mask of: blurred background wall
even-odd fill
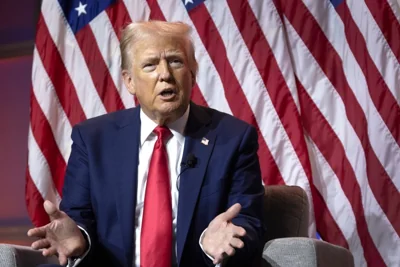
[[[25,206],[24,192],[25,188],[25,173],[27,158],[27,137],[29,121],[29,102],[31,83],[32,56],[36,24],[40,8],[40,0],[14,0],[10,1],[0,1],[0,242],[6,240],[13,231],[18,231],[17,227],[29,227],[30,223]]]

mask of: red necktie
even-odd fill
[[[168,156],[164,143],[171,134],[170,130],[163,126],[157,126],[153,131],[158,137],[155,145],[149,167],[146,189],[141,233],[140,252],[140,267],[170,267],[172,259],[172,209],[169,170],[168,165]]]

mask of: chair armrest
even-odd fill
[[[41,251],[34,250],[27,246],[23,246],[7,244],[0,244],[0,267],[22,267],[35,266],[41,264],[45,264],[50,263],[59,264],[58,260],[55,256],[47,258],[43,256]]]
[[[326,242],[314,239],[308,238],[294,237],[296,238],[282,238],[269,241],[264,247],[262,256],[263,258],[263,267],[301,267],[305,266],[316,267],[335,267],[339,266],[344,267],[354,267],[354,260],[352,255],[349,250]]]

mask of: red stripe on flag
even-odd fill
[[[44,209],[43,205],[44,201],[43,197],[37,189],[30,175],[28,167],[26,170],[25,196],[25,198],[28,214],[33,224],[37,227],[45,225],[49,223],[50,221],[48,216]]]
[[[400,107],[393,95],[388,88],[385,82],[380,74],[367,49],[367,46],[365,40],[353,19],[346,3],[344,2],[335,8],[341,18],[345,26],[345,32],[347,41],[351,50],[363,72],[368,84],[368,90],[372,100],[391,133],[400,147]]]
[[[376,248],[369,232],[362,203],[362,199],[361,190],[352,167],[346,156],[344,148],[342,144],[330,125],[296,77],[296,84],[298,89],[300,102],[301,103],[303,124],[306,130],[338,178],[343,191],[350,203],[355,216],[357,232],[365,252],[365,256],[369,266],[384,266],[385,264],[380,254]]]
[[[251,124],[257,128],[259,143],[259,149],[258,154],[261,160],[270,164],[261,164],[261,168],[264,182],[267,184],[282,184],[283,180],[279,170],[273,158],[259,129],[257,122],[240,84],[228,60],[226,50],[218,30],[204,4],[201,4],[188,13],[191,18],[203,43],[215,66],[223,84],[225,92],[225,96],[228,102],[234,116],[243,120]]]
[[[371,188],[377,201],[378,202],[397,233],[400,235],[400,213],[397,212],[397,208],[400,204],[400,195],[377,157],[371,145],[368,134],[368,130],[366,117],[348,83],[342,67],[342,61],[311,14],[301,1],[298,0],[289,5],[286,1],[282,2],[283,11],[317,62],[340,96],[345,105],[347,118],[353,127],[362,145],[365,154],[367,166],[367,177]]]
[[[119,41],[120,40],[122,31],[124,27],[128,24],[132,22],[126,7],[123,1],[117,1],[105,10],[110,20],[113,27],[114,31],[118,37]]]
[[[80,103],[73,84],[66,69],[58,50],[52,39],[42,14],[40,14],[39,19],[36,40],[36,47],[39,55],[43,63],[43,65],[54,87],[61,105],[72,126],[86,119],[84,112]]]
[[[337,224],[327,206],[325,201],[319,191],[315,189],[316,193],[312,195],[314,204],[315,216],[315,220],[317,224],[317,228],[318,232],[324,241],[344,247],[350,249],[347,241],[345,238],[343,233]],[[316,187],[313,185],[314,189]]]
[[[255,64],[262,78],[274,107],[278,114],[280,120],[289,138],[307,176],[312,184],[311,173],[311,168],[306,144],[304,139],[304,135],[300,121],[299,113],[291,93],[281,72],[277,62],[270,46],[264,35],[262,30],[247,0],[229,0],[228,4],[237,26],[247,47],[251,54]]]
[[[157,0],[147,0],[148,5],[150,9],[150,20],[160,20],[164,21],[166,20],[164,15],[159,6]]]
[[[62,189],[64,181],[64,176],[66,168],[66,163],[63,158],[54,137],[52,130],[48,121],[41,109],[33,92],[31,94],[31,101],[30,105],[31,109],[31,115],[30,121],[33,135],[40,149],[44,156],[49,167],[53,182],[60,196],[62,196]]]
[[[123,1],[118,1],[105,10],[108,16],[113,27],[114,31],[118,37],[119,41],[120,40],[123,28],[132,22],[126,7]],[[134,99],[135,106],[138,106],[137,96],[132,96]]]
[[[75,36],[81,50],[92,79],[92,80],[100,98],[102,101],[107,112],[112,112],[118,110],[124,109],[123,103],[109,71],[103,57],[101,53],[94,35],[90,26],[90,24],[88,24],[78,32]],[[84,88],[78,88],[78,90],[88,90],[90,89]]]
[[[300,122],[300,116],[297,108],[291,93],[281,72],[273,52],[247,0],[229,0],[228,4],[237,26],[247,47],[250,52],[259,72],[261,75],[269,95],[274,106],[284,127],[309,181],[313,200],[317,207],[323,203],[318,203],[317,192],[312,180],[311,168],[309,158],[307,147],[304,138],[303,128]],[[315,209],[317,227],[321,227],[321,223],[317,219],[321,217],[322,209]],[[330,240],[335,239],[335,244],[345,240],[343,235],[341,236],[330,236]],[[334,219],[328,223],[334,224]],[[329,232],[320,234],[329,235]]]
[[[192,89],[191,100],[197,104],[200,105],[205,106],[207,107],[208,105],[201,92],[197,84],[196,83]]]
[[[400,64],[400,25],[389,4],[386,0],[379,0],[381,1],[373,0],[365,0],[366,4],[379,27],[398,61]]]
[[[156,0],[147,0],[148,4],[150,8],[150,20],[160,20],[164,21],[166,20],[164,15],[161,10]],[[194,102],[200,105],[207,106],[209,106],[208,105],[197,84],[196,82],[192,89],[192,93],[191,98]]]

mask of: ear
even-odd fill
[[[122,70],[122,74],[124,82],[125,85],[129,92],[133,95],[137,94],[136,93],[133,79],[129,71],[125,70]]]

